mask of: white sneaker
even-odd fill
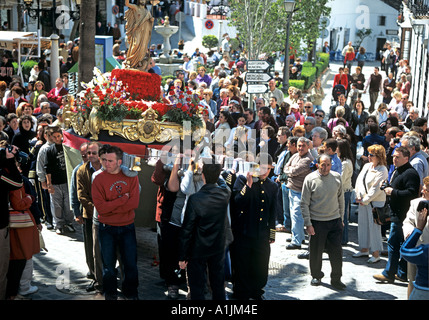
[[[360,251],[356,253],[352,256],[355,258],[362,257],[367,257],[369,256],[369,252],[368,251],[366,252],[362,252]]]
[[[38,287],[36,286],[30,286],[30,288],[26,291],[21,292],[20,290],[19,295],[22,295],[23,296],[35,293],[38,291]]]
[[[375,256],[371,257],[367,262],[370,264],[373,264],[378,262],[380,261],[380,257],[373,257]]]

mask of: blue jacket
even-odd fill
[[[417,270],[416,277],[414,283],[415,287],[422,290],[429,291],[429,274],[428,270],[429,256],[429,244],[423,244],[416,247],[416,245],[422,233],[422,231],[416,228],[415,228],[413,232],[406,240],[401,247],[400,252],[401,256],[407,261],[417,266]]]

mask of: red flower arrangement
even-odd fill
[[[157,112],[159,120],[174,122],[183,125],[183,121],[191,121],[194,128],[202,125],[200,114],[199,97],[193,94],[189,91],[183,92],[177,89],[171,91],[166,98],[161,97],[161,78],[156,74],[147,73],[135,70],[121,69],[115,69],[110,73],[103,74],[95,67],[94,72],[95,77],[89,84],[81,83],[85,90],[80,93],[80,100],[76,109],[79,112],[83,113],[84,117],[88,118],[93,106],[93,98],[98,97],[100,106],[97,113],[97,117],[102,120],[111,121],[123,121],[123,119],[140,119],[143,112],[151,108]],[[147,99],[142,99],[143,95]]]
[[[143,100],[156,101],[160,98],[161,94],[161,77],[154,73],[149,73],[136,70],[124,69],[114,69],[111,73],[111,79],[116,79],[116,81],[120,81],[126,88],[127,86],[127,90],[131,95],[131,99],[136,100]]]

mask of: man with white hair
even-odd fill
[[[280,89],[276,88],[276,83],[275,79],[271,79],[268,83],[269,88],[268,92],[263,95],[263,97],[265,100],[265,105],[269,105],[270,99],[271,97],[275,97],[278,105],[280,106],[284,101],[284,95],[282,91]]]
[[[295,127],[296,119],[294,115],[288,115],[286,118],[285,122],[287,127],[291,130]]]
[[[408,129],[411,129],[413,126],[415,121],[419,116],[419,112],[418,108],[414,107],[410,107],[408,111],[408,116],[404,124]]]
[[[294,66],[294,67],[291,68],[291,72],[289,76],[289,79],[292,80],[300,80],[300,75],[298,71],[298,68]]]
[[[423,180],[429,173],[429,169],[428,162],[421,149],[421,145],[420,138],[417,136],[411,135],[408,133],[401,138],[401,145],[407,148],[410,152],[410,156],[409,161],[412,167],[418,172],[420,179],[420,189],[423,185]]]
[[[222,51],[224,55],[230,55],[230,46],[229,42],[230,38],[229,34],[225,34],[222,43]]]

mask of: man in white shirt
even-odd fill
[[[189,58],[189,56],[185,53],[183,56],[184,64],[183,62],[182,69],[185,73],[185,81],[186,79],[186,82],[189,77],[190,72],[194,71],[194,67],[192,62]]]
[[[230,46],[229,42],[230,38],[228,34],[225,34],[224,36],[224,40],[222,42],[222,51],[224,55],[228,55],[229,57],[230,51]]]

